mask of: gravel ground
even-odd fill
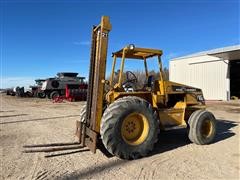
[[[213,144],[201,146],[190,143],[184,130],[161,132],[157,143],[153,152],[147,157],[137,160],[129,161],[121,160],[115,157],[106,157],[99,149],[96,154],[92,154],[88,149],[72,150],[50,153],[23,153],[23,145],[59,142],[73,142],[77,140],[74,135],[75,127],[75,122],[79,117],[79,112],[84,102],[77,102],[53,103],[49,100],[45,100],[32,98],[20,98],[8,96],[1,94],[0,100],[1,106],[0,116],[1,118],[0,124],[1,160],[0,179],[100,179],[194,179],[240,179],[240,170],[239,166],[240,162],[239,135],[240,111],[240,102],[208,102],[208,110],[214,113],[217,119],[217,135]],[[53,157],[44,157],[47,155]]]

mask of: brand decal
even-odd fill
[[[200,89],[188,87],[180,86],[172,86],[172,90],[174,91],[181,92],[195,92],[202,91]]]

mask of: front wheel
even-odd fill
[[[136,159],[140,157],[146,156],[152,150],[154,145],[157,141],[157,137],[159,132],[159,121],[157,117],[157,113],[153,110],[151,105],[143,99],[136,97],[125,97],[117,100],[108,107],[105,111],[102,118],[100,132],[103,144],[108,151],[112,154],[124,159]]]
[[[58,91],[54,91],[50,93],[50,98],[53,100],[61,95],[59,93]]]
[[[41,91],[37,93],[37,97],[41,98],[45,98],[46,97],[46,93],[43,91]]]
[[[204,110],[198,110],[194,112],[193,112],[189,119],[188,123],[189,125],[189,131],[188,136],[190,140],[191,141],[196,144],[201,145],[208,144],[212,142],[215,136],[216,132],[216,120],[214,116],[211,112]]]

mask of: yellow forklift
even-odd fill
[[[94,154],[99,143],[102,142],[107,151],[116,156],[123,159],[134,159],[145,156],[154,149],[154,145],[157,141],[160,130],[169,130],[181,128],[187,128],[189,139],[193,142],[200,145],[212,143],[216,132],[216,123],[214,115],[206,110],[204,98],[201,89],[196,88],[173,82],[164,80],[161,59],[162,51],[157,49],[152,49],[135,47],[133,44],[129,45],[118,51],[113,53],[112,73],[109,80],[105,79],[109,32],[111,28],[109,17],[103,16],[99,25],[93,27],[92,32],[91,52],[89,78],[89,86],[86,106],[81,111],[81,118],[76,124],[76,134],[79,139],[79,143],[89,148]],[[138,80],[136,76],[133,72],[124,70],[125,60],[135,60],[137,65],[142,61],[145,69],[146,81],[143,87],[137,88],[136,84]],[[158,62],[160,75],[156,80],[148,71],[148,62],[155,60]],[[115,85],[113,82],[116,62],[119,58],[121,62],[118,81]],[[110,90],[106,91],[106,85]],[[122,75],[126,73],[126,78]]]

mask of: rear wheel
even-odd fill
[[[50,98],[53,99],[54,99],[60,96],[58,91],[54,91],[50,93]]]
[[[159,121],[157,117],[157,113],[153,110],[151,105],[143,99],[136,97],[125,97],[117,100],[108,107],[105,111],[102,118],[100,132],[103,144],[110,153],[124,159],[135,159],[140,157],[145,156],[152,150],[154,145],[157,141],[157,137],[159,130]]]
[[[193,112],[189,119],[188,123],[189,125],[189,132],[188,134],[189,138],[193,143],[201,145],[208,144],[212,142],[215,136],[216,132],[216,121],[214,116],[212,113],[205,110],[198,110],[194,112]]]

